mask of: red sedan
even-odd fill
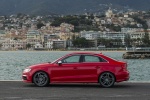
[[[24,82],[28,82],[33,83],[37,86],[44,87],[42,86],[46,86],[50,83],[101,83],[99,84],[103,87],[111,87],[113,86],[115,82],[119,82],[126,81],[129,79],[129,73],[127,69],[127,63],[125,62],[115,60],[102,54],[92,53],[86,53],[80,52],[82,53],[74,53],[68,54],[50,63],[46,63],[34,65],[27,67],[23,72],[23,73],[22,77]]]

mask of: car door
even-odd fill
[[[56,65],[52,68],[51,73],[51,81],[54,82],[76,82],[78,79],[77,74],[78,76],[77,69],[78,65],[79,67],[80,59],[81,55],[73,55],[66,57],[60,60],[62,63],[60,64],[54,64]]]
[[[101,66],[106,65],[104,63],[108,62],[107,61],[103,59],[98,56],[94,55],[82,55],[82,62],[78,68],[78,75],[80,76],[79,79],[80,81],[85,82],[97,82],[98,78],[98,73],[100,70]]]

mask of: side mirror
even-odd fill
[[[58,61],[58,65],[61,66],[62,65],[62,61]]]

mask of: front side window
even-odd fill
[[[98,57],[99,56],[86,55],[84,56],[84,60],[82,61],[87,62],[108,62],[102,58]]]
[[[63,59],[62,62],[63,63],[78,63],[80,59],[80,55],[73,55],[75,56],[71,56]]]

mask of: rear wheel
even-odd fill
[[[115,77],[112,73],[108,72],[105,72],[101,74],[99,78],[99,82],[102,87],[108,88],[113,86],[115,82]]]
[[[45,72],[39,71],[40,72],[36,72],[33,77],[33,82],[36,86],[43,87],[48,85],[49,83],[49,78],[47,74]]]

